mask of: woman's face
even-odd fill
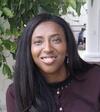
[[[67,46],[64,32],[61,26],[54,22],[48,21],[47,22],[43,22],[38,25],[35,29],[32,35],[31,45],[31,49],[32,57],[35,63],[40,70],[43,74],[52,74],[61,72],[65,68],[65,64],[64,63],[65,57],[67,54]]]

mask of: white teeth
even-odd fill
[[[50,58],[56,58],[54,57],[44,57],[41,59],[47,58],[45,59]]]
[[[41,61],[47,64],[50,64],[54,62],[56,58],[57,57],[42,57],[41,59],[43,60]]]

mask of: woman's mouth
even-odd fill
[[[57,57],[55,56],[44,56],[46,57],[41,57],[42,62],[46,64],[50,64],[54,63]]]

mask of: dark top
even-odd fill
[[[76,77],[79,79],[77,80],[71,80],[65,84],[66,80],[62,85],[63,86],[56,87],[58,86],[51,86],[53,92],[57,107],[57,112],[100,112],[100,67],[96,66],[90,70],[86,73],[81,75],[81,77]],[[15,112],[15,101],[14,88],[12,83],[8,88],[6,96],[7,108],[7,112]]]

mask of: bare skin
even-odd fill
[[[32,37],[31,47],[31,51],[33,59],[37,66],[38,67],[45,78],[47,82],[51,83],[63,81],[65,79],[66,79],[68,72],[67,68],[66,68],[64,63],[65,57],[67,54],[67,43],[66,41],[64,32],[61,26],[56,23],[51,21],[46,21],[48,22],[43,22],[38,25],[33,32]]]

